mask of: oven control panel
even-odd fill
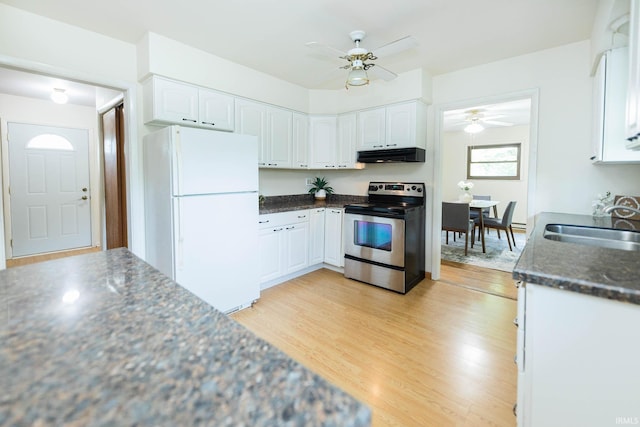
[[[369,185],[368,194],[404,196],[420,197],[424,197],[425,189],[425,185],[422,183],[410,183],[388,182],[370,182]]]

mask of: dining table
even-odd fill
[[[497,205],[501,202],[494,200],[486,200],[474,199],[468,203],[470,210],[478,211],[479,223],[479,230],[481,238],[482,245],[482,249],[483,253],[486,253],[485,241],[484,232],[484,223],[483,210],[488,208],[492,208],[495,217],[498,217],[497,212]],[[458,200],[456,203],[466,203]]]

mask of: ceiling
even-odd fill
[[[462,131],[465,127],[471,123],[471,117],[476,117],[481,125],[486,128],[497,128],[521,125],[529,125],[531,118],[531,98],[526,99],[504,102],[493,104],[486,104],[454,110],[449,110],[443,113],[443,130],[449,132]]]
[[[347,72],[339,69],[346,61],[322,56],[315,50],[304,45],[312,40],[346,52],[354,45],[348,34],[354,30],[364,30],[367,34],[361,45],[374,53],[376,48],[411,34],[417,41],[419,46],[389,57],[380,57],[375,63],[397,73],[422,68],[435,75],[583,40],[589,38],[599,0],[399,0],[393,1],[349,0],[319,0],[311,1],[289,0],[236,0],[232,1],[208,0],[113,0],[109,2],[92,1],[89,8],[86,0],[0,0],[5,4],[131,43],[137,43],[147,31],[153,32],[309,89],[341,89]]]

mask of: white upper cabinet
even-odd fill
[[[308,115],[294,112],[293,115],[293,130],[292,153],[292,158],[291,167],[298,169],[309,169],[309,119]]]
[[[291,168],[293,131],[293,113],[289,110],[282,109],[268,106],[267,111],[268,135],[267,145],[268,149],[267,167],[280,168]]]
[[[426,106],[418,100],[404,103],[358,112],[358,127],[357,132],[358,150],[371,150],[413,147],[426,148]]]
[[[234,131],[234,97],[215,91],[153,75],[143,83],[144,123],[149,124],[177,124],[188,126],[230,131]]]
[[[630,8],[629,60],[629,69],[627,93],[626,118],[626,123],[625,134],[628,141],[627,148],[636,150],[640,149],[640,3],[637,1],[630,1]]]
[[[336,164],[338,169],[348,169],[361,168],[365,165],[357,163],[357,117],[356,113],[350,113],[346,114],[338,115],[337,128],[338,135],[337,140],[337,153]]]
[[[394,105],[387,108],[386,115],[386,148],[393,148],[415,147],[417,145],[416,136],[416,124],[417,114],[416,116],[417,103],[408,103],[404,104]]]
[[[593,124],[593,151],[591,159],[596,163],[623,163],[640,162],[640,151],[631,151],[626,148],[625,127],[625,109],[627,93],[627,86],[629,50],[626,46],[607,51],[602,57],[593,80],[594,107]]]
[[[199,123],[204,127],[209,127],[215,129],[233,131],[235,126],[234,119],[234,97],[217,92],[205,89],[198,89],[199,109]]]
[[[376,109],[361,111],[357,113],[358,141],[358,149],[365,150],[382,149],[386,148],[385,133],[385,125],[386,107],[376,108]]]
[[[291,164],[292,136],[292,111],[274,107],[261,103],[239,98],[236,102],[236,133],[252,135],[258,137],[259,151],[259,166],[266,168],[289,168]]]
[[[316,116],[310,118],[310,168],[315,169],[333,169],[337,167],[337,120],[336,116]]]
[[[268,157],[267,140],[267,115],[265,106],[259,103],[247,100],[238,99],[236,103],[236,113],[235,111],[236,123],[235,127],[237,133],[256,136],[258,140],[259,153],[258,154],[258,160],[259,166],[264,166]]]

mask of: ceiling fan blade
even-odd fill
[[[498,115],[494,115],[486,117],[481,118],[481,120],[485,120],[484,121],[488,120],[492,120],[504,117],[506,116],[504,114],[500,114]]]
[[[483,123],[495,125],[500,126],[512,126],[515,124],[511,123],[498,121],[486,120],[481,120]]]
[[[376,78],[380,78],[386,81],[389,81],[395,79],[398,75],[385,68],[377,65],[373,66],[366,71],[372,75],[372,76]]]
[[[417,40],[412,36],[407,36],[397,40],[384,45],[372,50],[374,55],[380,58],[390,56],[401,52],[418,46]]]
[[[339,59],[348,55],[347,53],[335,48],[316,42],[309,42],[304,45],[311,48],[315,51],[325,56],[330,57],[335,59]]]

